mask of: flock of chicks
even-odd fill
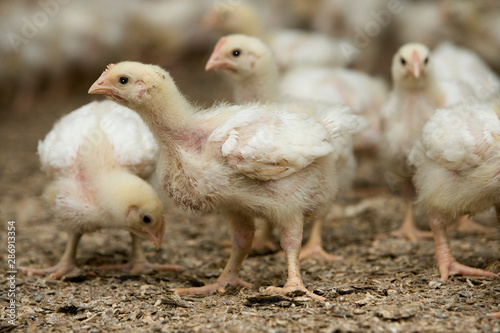
[[[220,103],[201,111],[182,95],[170,74],[159,66],[127,61],[109,65],[88,91],[92,94],[103,94],[112,101],[93,102],[74,111],[61,119],[38,147],[42,168],[52,180],[45,193],[58,219],[65,223],[71,234],[64,255],[56,266],[43,270],[23,268],[24,272],[39,274],[50,273],[52,278],[59,279],[77,267],[75,258],[77,244],[82,234],[102,228],[121,228],[130,232],[133,240],[130,263],[106,268],[123,269],[138,273],[154,270],[178,270],[178,266],[147,263],[138,236],[149,238],[158,249],[165,229],[165,222],[162,215],[164,196],[187,210],[203,213],[220,212],[230,219],[233,231],[232,251],[225,268],[215,283],[201,287],[175,289],[178,294],[203,294],[223,290],[227,285],[248,286],[237,274],[252,245],[275,248],[269,236],[272,227],[279,228],[281,246],[287,256],[288,278],[284,287],[268,287],[269,292],[287,293],[300,290],[315,299],[323,299],[305,288],[300,275],[299,260],[312,256],[332,258],[321,246],[321,230],[326,214],[336,199],[349,190],[356,175],[356,155],[365,150],[378,152],[385,177],[391,186],[400,188],[406,209],[402,225],[394,234],[412,240],[429,235],[416,229],[413,220],[413,207],[415,199],[426,209],[435,241],[438,267],[443,281],[455,274],[498,277],[495,273],[459,264],[452,255],[446,235],[446,226],[456,219],[465,224],[474,223],[466,217],[493,207],[500,210],[500,97],[500,79],[477,54],[449,43],[443,43],[430,52],[427,46],[419,43],[404,44],[393,56],[391,68],[393,87],[389,92],[381,80],[355,70],[332,66],[346,65],[334,60],[334,53],[328,53],[326,58],[307,53],[308,48],[297,48],[297,56],[282,60],[272,46],[277,42],[282,51],[285,41],[264,37],[264,30],[250,30],[221,37],[206,64],[206,70],[216,70],[231,82],[235,104]],[[314,223],[310,239],[301,250],[303,226],[308,221]],[[262,219],[266,230],[260,239],[254,239],[255,219]],[[298,40],[308,39],[301,33]],[[232,19],[225,17],[229,27]]]

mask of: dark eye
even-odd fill
[[[236,49],[232,51],[232,55],[235,57],[237,57],[241,54],[241,50],[237,49]]]
[[[142,221],[145,223],[149,223],[153,220],[152,219],[150,216],[146,215],[145,214],[142,218]]]
[[[426,57],[424,60],[424,64],[426,65],[429,61],[429,57]]]
[[[124,85],[125,84],[127,84],[129,80],[127,77],[120,77],[119,82]]]
[[[406,65],[406,60],[403,58],[400,59],[402,65]]]

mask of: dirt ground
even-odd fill
[[[266,293],[265,288],[270,285],[284,285],[286,278],[286,261],[279,253],[249,256],[243,264],[241,278],[254,284],[253,288],[203,296],[177,296],[170,288],[202,285],[215,280],[226,263],[228,252],[223,242],[230,237],[228,223],[222,216],[188,216],[173,206],[167,209],[167,229],[162,248],[157,253],[150,244],[146,244],[147,257],[153,262],[178,264],[185,268],[180,272],[166,272],[135,276],[124,273],[98,270],[98,265],[126,262],[131,240],[124,231],[104,231],[84,236],[79,247],[78,260],[82,270],[61,281],[54,281],[44,277],[15,274],[15,297],[9,296],[10,283],[7,262],[7,221],[15,221],[16,266],[47,267],[57,263],[64,249],[67,235],[50,216],[40,197],[47,179],[39,169],[36,146],[60,116],[95,98],[87,96],[86,91],[92,82],[89,77],[73,87],[74,95],[42,98],[28,114],[3,113],[0,123],[0,214],[2,225],[0,236],[3,264],[1,293],[2,297],[0,332],[15,330],[30,332],[330,332],[500,332],[500,321],[487,317],[488,313],[500,310],[498,280],[470,277],[453,277],[446,283],[440,283],[434,255],[434,242],[429,239],[413,244],[387,235],[402,222],[403,200],[372,179],[382,179],[371,162],[362,163],[355,189],[333,207],[331,217],[325,224],[323,237],[326,250],[343,258],[335,263],[311,259],[302,263],[301,270],[306,287],[327,298],[325,302],[306,300],[299,296],[283,297]],[[450,232],[451,246],[458,261],[471,266],[500,271],[498,234],[472,235]],[[225,96],[228,88],[215,74],[203,72],[203,57],[171,69],[182,90],[194,100],[206,105]],[[476,217],[483,225],[496,226],[495,218],[489,212]],[[16,301],[15,326],[8,325],[10,299]],[[422,229],[429,229],[425,218],[420,212],[417,222]]]

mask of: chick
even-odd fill
[[[180,92],[168,72],[157,66],[131,62],[123,62],[109,67],[92,86],[88,92],[103,94],[116,101],[137,111],[148,125],[159,143],[161,151],[157,169],[165,192],[177,203],[188,209],[202,213],[219,212],[231,217],[233,230],[233,248],[228,263],[215,283],[197,288],[177,288],[179,294],[205,294],[215,291],[223,291],[227,284],[241,286],[251,285],[239,278],[239,270],[244,259],[250,250],[255,229],[254,217],[263,217],[281,229],[280,242],[287,256],[288,268],[288,278],[284,287],[269,287],[269,291],[285,294],[295,291],[303,291],[313,299],[324,299],[307,290],[300,275],[299,259],[304,221],[322,218],[326,213],[339,188],[332,138],[345,135],[351,124],[337,122],[330,107],[325,109],[319,121],[300,111],[301,105],[257,104],[237,106],[219,105],[207,110],[201,110],[190,104]]]
[[[405,213],[402,226],[392,234],[399,237],[405,237],[413,241],[421,237],[430,237],[431,233],[420,231],[415,227],[413,219],[413,211],[414,187],[412,183],[413,169],[408,163],[408,156],[416,140],[420,135],[423,127],[437,108],[448,106],[458,103],[468,96],[473,96],[473,90],[464,83],[456,81],[440,81],[435,78],[432,66],[432,58],[429,50],[426,46],[416,43],[410,43],[401,47],[393,58],[392,67],[393,89],[388,99],[381,109],[381,117],[382,137],[379,152],[385,171],[385,178],[392,189],[401,188],[405,206]]]
[[[148,263],[143,252],[139,236],[148,238],[159,250],[165,229],[163,206],[155,191],[144,179],[150,176],[154,170],[158,149],[157,145],[152,135],[137,114],[130,110],[110,101],[101,101],[85,105],[65,116],[56,123],[44,140],[39,142],[38,149],[42,169],[51,180],[45,191],[44,197],[51,206],[55,216],[69,232],[69,239],[64,253],[58,264],[46,269],[21,268],[24,273],[49,274],[52,279],[59,279],[77,268],[76,251],[80,238],[84,233],[96,231],[105,228],[117,228],[129,231],[132,237],[132,250],[129,261],[126,265],[106,266],[102,268],[124,269],[136,274],[153,270],[176,270],[181,267],[170,265],[156,265]]]
[[[223,37],[218,42],[206,66],[206,70],[215,69],[229,79],[233,88],[234,99],[237,103],[256,102],[299,101],[304,104],[311,105],[310,109],[314,111],[315,107],[314,101],[306,99],[294,99],[295,96],[285,96],[279,92],[279,75],[277,65],[271,50],[259,38],[245,35],[236,34]],[[341,181],[338,192],[343,194],[349,191],[356,172],[356,163],[353,153],[351,137],[340,137],[331,141],[338,143],[336,165]],[[321,239],[323,221],[318,220],[314,222],[309,240],[301,250],[300,260],[312,257],[316,257],[331,260],[339,258],[329,254],[324,250]],[[254,241],[254,249],[266,248],[273,249],[273,244],[271,234],[272,229],[268,223]],[[346,113],[342,112],[337,115],[337,121],[341,122]],[[324,105],[320,104],[317,108],[321,109]],[[333,106],[340,103],[332,103]]]
[[[446,228],[454,218],[468,214],[473,215],[492,207],[496,207],[497,217],[500,217],[500,184],[498,174],[500,159],[498,153],[500,146],[500,98],[492,101],[479,101],[469,102],[438,110],[424,127],[421,138],[417,141],[409,157],[416,170],[414,177],[414,181],[418,194],[418,201],[426,209],[436,246],[436,254],[441,280],[446,281],[450,275],[466,275],[492,277],[498,277],[499,274],[476,268],[469,267],[458,263],[452,254],[446,234]]]

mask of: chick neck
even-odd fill
[[[162,82],[150,88],[144,98],[144,102],[134,108],[142,117],[150,129],[157,140],[162,143],[168,144],[184,133],[190,127],[189,120],[196,110],[191,104],[181,93],[170,76],[166,76]]]
[[[267,66],[263,66],[254,73],[238,80],[234,80],[235,85],[233,91],[234,99],[236,103],[242,103],[262,101],[265,102],[276,102],[279,98],[279,94],[278,90],[279,82],[279,73],[276,64],[271,63]]]
[[[394,90],[398,92],[400,95],[411,94],[422,94],[428,98],[433,105],[439,106],[443,106],[444,102],[443,93],[436,80],[431,71],[429,71],[424,74],[425,76],[417,80],[413,79],[406,78],[402,78],[394,79]]]

